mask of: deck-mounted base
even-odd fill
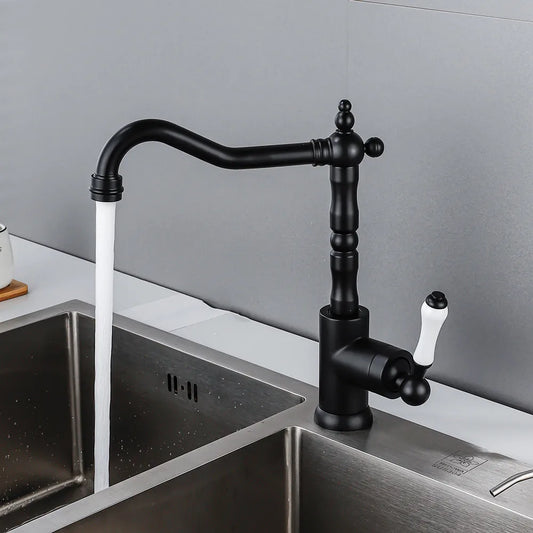
[[[315,422],[322,427],[334,431],[352,431],[368,429],[372,426],[373,420],[373,416],[370,408],[368,406],[357,414],[347,415],[338,415],[326,412],[319,407],[316,408],[314,418]]]
[[[325,306],[320,311],[319,324],[320,366],[319,405],[315,412],[315,422],[322,427],[336,431],[345,431],[365,429],[372,426],[372,416],[368,403],[368,391],[356,386],[339,374],[333,360],[336,353],[343,348],[359,338],[367,338],[369,329],[369,310],[360,306],[358,316],[354,318],[337,318],[331,315],[331,306]]]

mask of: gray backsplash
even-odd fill
[[[103,143],[120,125],[142,117],[166,118],[228,145],[306,141],[332,132],[336,102],[345,95],[353,99],[358,131],[365,137],[380,135],[387,147],[382,159],[365,161],[361,169],[360,298],[372,311],[372,334],[413,350],[419,327],[419,305],[429,290],[439,287],[450,295],[450,318],[443,331],[433,378],[533,412],[533,327],[532,284],[533,246],[533,181],[530,177],[533,166],[533,24],[369,3],[326,0],[251,2],[229,0],[225,2],[167,1],[150,2],[55,0],[0,3],[0,40],[10,45],[0,47],[0,214],[13,233],[86,258],[93,259],[94,207],[88,196],[89,178]],[[233,172],[214,168],[163,146],[145,145],[128,154],[122,167],[127,192],[117,211],[117,269],[162,284],[282,328],[315,337],[318,309],[327,302],[329,289],[328,172],[323,168],[299,168]]]

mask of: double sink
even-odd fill
[[[378,411],[370,431],[336,433],[318,428],[312,421],[318,394],[315,388],[131,320],[116,316],[113,337],[110,472],[111,488],[93,495],[93,452],[94,312],[92,306],[73,301],[0,324],[0,531],[35,532],[120,532],[249,533],[442,531],[515,532],[533,531],[533,488],[519,485],[494,499],[488,490],[506,477],[528,467],[513,460]]]

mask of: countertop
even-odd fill
[[[255,321],[228,311],[212,308],[200,300],[116,271],[115,280],[115,312],[264,367],[314,385],[318,385],[318,343]],[[533,416],[528,414],[432,381],[432,394],[430,400],[422,406],[414,408],[403,403],[371,395],[370,403],[373,407],[475,444],[492,452],[504,454],[533,465]],[[0,303],[0,321],[4,321],[75,298],[94,305],[94,264],[84,260],[17,237],[12,237],[15,260],[15,278],[29,285],[30,294]]]

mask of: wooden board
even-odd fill
[[[24,283],[20,282],[14,279],[8,286],[0,290],[0,301],[2,301],[10,299],[27,294],[28,292],[28,286]]]

